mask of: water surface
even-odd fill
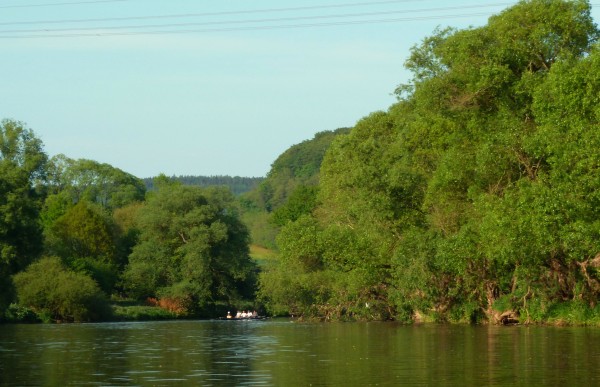
[[[600,328],[507,327],[447,326],[432,325],[404,326],[392,323],[350,323],[306,324],[280,320],[261,321],[192,321],[43,325],[0,325],[0,385],[92,385],[139,386],[184,385],[214,386],[231,385],[300,386],[384,385],[431,386],[505,386],[600,385]]]

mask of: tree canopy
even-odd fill
[[[278,240],[283,264],[261,276],[261,296],[274,312],[289,311],[328,318],[391,318],[411,320],[425,315],[438,320],[496,322],[503,317],[520,315],[523,321],[541,321],[551,317],[554,306],[565,302],[595,308],[600,293],[598,207],[598,125],[600,100],[598,31],[591,17],[588,1],[525,0],[490,18],[485,26],[463,30],[441,29],[414,48],[405,66],[413,72],[412,84],[398,86],[399,101],[386,112],[376,112],[360,121],[348,135],[335,138],[322,163],[317,207],[307,216],[301,217],[284,227]],[[295,283],[288,270],[289,266],[301,273]],[[294,296],[283,290],[289,280],[293,284]]]
[[[126,283],[131,292],[139,297],[160,297],[172,299],[182,313],[198,312],[207,313],[221,304],[225,307],[252,295],[256,272],[255,265],[249,256],[248,231],[240,221],[235,208],[232,194],[222,189],[203,189],[198,187],[175,184],[161,185],[157,192],[151,196],[140,210],[137,222],[140,230],[140,242],[134,247],[125,275]]]

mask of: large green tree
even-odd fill
[[[179,306],[184,312],[208,314],[220,305],[225,307],[252,298],[256,271],[255,263],[249,257],[249,237],[247,229],[240,221],[234,205],[234,196],[226,189],[204,189],[197,187],[174,184],[159,184],[158,189],[149,198],[145,206],[139,209],[138,226],[140,233],[140,242],[134,247],[125,276],[125,281],[131,293],[138,297],[156,297],[171,301]]]
[[[50,255],[62,258],[64,263],[71,269],[91,275],[101,286],[104,291],[108,294],[112,293],[115,285],[118,281],[119,272],[123,269],[127,261],[124,251],[120,250],[120,232],[110,214],[99,205],[85,201],[81,201],[72,207],[46,228],[45,232],[46,252]]]
[[[43,144],[32,131],[19,122],[4,119],[0,124],[0,317],[7,304],[12,298],[10,280],[10,276],[26,267],[41,252],[42,246],[41,229],[38,218],[41,204],[41,186],[45,177],[45,166],[47,157],[43,150]]]

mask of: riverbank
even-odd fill
[[[134,301],[120,301],[111,303],[112,312],[112,316],[111,320],[118,321],[143,321],[166,320],[171,320],[181,318],[177,314],[163,308],[156,306],[145,305]]]
[[[551,305],[541,310],[530,309],[524,312],[508,311],[498,311],[499,318],[493,320],[482,318],[474,320],[442,320],[434,313],[427,313],[420,311],[415,311],[411,319],[404,321],[404,325],[427,325],[431,324],[454,325],[510,325],[545,326],[600,327],[600,306],[591,307],[582,302],[576,301],[567,301]],[[193,318],[200,318],[200,316],[181,315],[162,307],[128,299],[118,300],[112,299],[110,305],[110,314],[92,322],[123,322],[169,320],[185,320]],[[49,316],[42,314],[37,314],[30,309],[13,304],[9,308],[2,322],[15,323],[52,323],[65,321],[55,321]],[[303,322],[335,322],[338,320],[329,320],[317,317],[304,316],[296,319]],[[348,319],[343,322],[365,322],[362,320],[356,320]],[[222,313],[211,317],[215,318],[226,315]],[[511,316],[503,320],[500,316]],[[389,322],[400,322],[394,319]]]
[[[113,321],[118,322],[137,321],[173,320],[182,318],[176,314],[163,308],[146,305],[133,301],[113,301],[110,305],[110,310],[108,314],[92,322],[109,322]],[[15,323],[49,323],[64,322],[54,320],[52,317],[43,313],[37,313],[31,309],[13,304],[7,310],[3,320],[0,322]]]

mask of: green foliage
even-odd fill
[[[66,264],[75,271],[87,274],[97,281],[105,292],[110,294],[113,290],[118,279],[118,272],[126,263],[126,256],[119,254],[119,240],[116,226],[112,218],[99,205],[90,203],[86,201],[81,201],[69,209],[46,228],[45,233],[47,254],[61,257]]]
[[[275,241],[278,230],[271,220],[271,214],[267,213],[266,211],[256,210],[247,211],[243,210],[241,215],[241,219],[248,228],[250,232],[250,238],[252,243],[271,249],[275,249],[276,247]]]
[[[416,68],[414,91],[403,103],[411,107],[415,122],[402,120],[407,155],[413,155],[414,167],[430,172],[422,208],[427,211],[429,228],[442,238],[433,246],[412,248],[398,262],[397,302],[446,313],[450,320],[476,319],[481,311],[490,312],[496,299],[511,300],[510,306],[526,314],[533,305],[529,301],[533,294],[544,299],[571,297],[582,292],[589,301],[597,299],[596,279],[589,275],[585,285],[576,290],[582,274],[576,264],[570,264],[565,246],[586,246],[571,257],[585,264],[598,250],[594,221],[580,224],[585,218],[596,219],[589,191],[573,197],[573,185],[583,187],[571,177],[564,179],[571,171],[560,171],[547,152],[553,146],[568,146],[574,153],[568,156],[562,148],[559,153],[568,160],[597,152],[589,151],[565,140],[565,131],[560,136],[549,136],[539,101],[555,100],[548,92],[549,82],[573,83],[573,63],[587,63],[594,55],[585,56],[598,35],[589,15],[589,6],[586,2],[533,1],[521,3],[492,18],[486,27],[456,32],[442,31],[414,51],[410,65]],[[581,117],[581,111],[572,110],[565,116],[566,109],[556,105],[545,107],[548,112],[566,117]],[[594,96],[594,74],[589,79],[579,79],[581,89]],[[579,129],[589,134],[595,133],[589,123],[579,123]],[[413,235],[407,235],[400,252],[412,245]],[[407,289],[414,277],[415,272],[421,280]],[[425,295],[423,288],[439,290]],[[554,118],[548,126],[553,127],[558,120]],[[423,283],[428,276],[437,280]]]
[[[47,157],[43,150],[42,142],[37,138],[31,130],[26,128],[22,123],[4,119],[0,124],[0,317],[13,299],[12,287],[8,278],[24,268],[38,256],[41,251],[41,230],[38,219],[41,202],[41,185],[44,181],[45,165]]]
[[[281,206],[283,228],[278,240],[282,263],[261,277],[261,294],[278,310],[297,310],[324,318],[350,316],[370,318],[433,316],[439,321],[470,322],[493,320],[497,308],[506,308],[530,322],[553,318],[565,300],[579,300],[577,305],[564,306],[573,317],[566,321],[587,320],[600,295],[600,230],[598,165],[600,102],[598,31],[591,18],[588,1],[534,0],[521,2],[490,18],[486,26],[464,30],[440,29],[413,50],[406,66],[414,75],[412,84],[398,87],[400,101],[386,112],[376,112],[360,121],[348,134],[334,138],[322,162],[316,208],[310,210],[311,217],[287,217],[287,207]],[[291,275],[289,266],[298,271],[296,279]],[[272,186],[265,192],[276,197]]]
[[[319,183],[319,175],[321,164],[325,154],[331,143],[335,138],[348,132],[349,128],[341,128],[334,131],[326,131],[317,133],[313,139],[305,141],[291,147],[278,157],[273,163],[265,181],[261,183],[258,200],[261,207],[269,211],[273,211],[285,203],[290,195],[295,191],[298,186],[313,186]]]
[[[144,207],[139,209],[137,223],[140,233],[140,241],[133,249],[124,277],[126,287],[133,296],[140,298],[160,296],[182,302],[189,313],[206,313],[219,302],[233,304],[242,299],[252,297],[256,266],[249,256],[248,243],[248,231],[240,221],[232,194],[226,189],[202,189],[198,187],[168,184],[162,185],[147,201]]]
[[[50,254],[59,256],[69,259],[81,257],[88,257],[105,260],[107,262],[114,262],[116,258],[114,228],[111,218],[98,206],[85,201],[81,201],[69,209],[46,230],[46,238],[47,248]]]
[[[286,225],[278,236],[278,242],[280,255],[278,261],[261,272],[259,298],[273,314],[291,314],[309,318],[317,316],[329,320],[385,319],[389,317],[389,311],[382,297],[387,286],[384,278],[385,268],[378,257],[373,255],[373,246],[368,244],[368,239],[362,239],[345,227],[331,226],[323,229],[318,220],[305,214],[297,220]]]
[[[94,281],[89,277],[83,274],[74,272],[66,268],[58,258],[44,258],[29,266],[25,271],[17,274],[13,277],[18,296],[19,306],[29,308],[39,315],[46,315],[55,321],[72,321],[76,322],[95,321],[107,318],[111,313],[105,296]]]
[[[178,182],[184,185],[188,185],[199,186],[204,188],[213,187],[228,187],[233,194],[237,196],[250,191],[256,189],[260,183],[265,179],[261,177],[217,176],[198,176],[182,175],[180,176],[173,176],[167,179]],[[155,190],[154,178],[145,178],[143,180],[148,191]]]
[[[122,305],[115,305],[113,308],[113,315],[112,319],[116,321],[138,321],[161,320],[175,319],[178,316],[174,313],[162,308],[154,306],[132,305],[128,306]]]
[[[120,270],[126,264],[134,246],[137,244],[140,231],[137,227],[136,220],[139,210],[144,207],[142,202],[135,202],[125,206],[114,210],[112,216],[118,238],[116,247],[117,259]]]
[[[146,190],[143,181],[117,168],[91,160],[82,159],[74,160],[62,155],[57,155],[50,160],[48,168],[48,182],[51,194],[62,195],[64,200],[74,204],[80,201],[86,201],[98,204],[104,208],[111,210],[121,207],[131,203],[144,200]]]
[[[35,323],[40,321],[38,315],[33,311],[29,308],[21,306],[17,304],[13,303],[8,308],[5,314],[5,318],[7,322],[14,323]]]
[[[303,215],[309,214],[317,207],[317,201],[318,187],[314,186],[298,186],[291,194],[285,204],[273,211],[272,220],[276,225],[281,226],[285,225],[287,222],[296,220]]]
[[[132,222],[121,225],[112,216],[113,212],[120,214],[121,222],[125,222],[127,208],[134,208],[145,199],[145,187],[141,180],[112,166],[85,159],[73,160],[61,154],[52,158],[48,166],[48,192],[41,215],[41,221],[44,227],[45,247],[47,255],[58,256],[72,269],[90,276],[97,281],[106,293],[111,293],[116,290],[120,274],[127,262],[127,258],[137,240],[137,231],[131,226]]]
[[[593,308],[587,303],[580,300],[574,300],[566,302],[556,303],[550,306],[545,317],[545,321],[551,324],[558,325],[598,325],[600,322],[600,309],[597,307]]]
[[[239,201],[244,223],[248,225],[253,243],[269,248],[276,248],[275,238],[280,227],[304,214],[309,214],[316,206],[320,169],[325,153],[334,139],[349,132],[349,128],[343,128],[333,131],[325,131],[316,134],[313,139],[302,142],[291,147],[278,157],[272,166],[267,178],[262,181],[258,187],[240,196]]]

